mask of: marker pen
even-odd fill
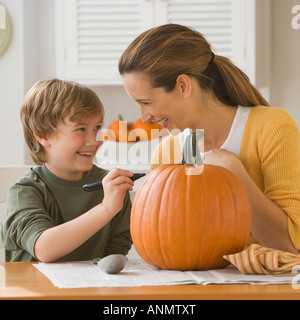
[[[83,186],[83,189],[86,191],[94,191],[103,189],[102,181],[101,181],[90,184],[87,184]],[[134,181],[143,177],[147,174],[143,173],[134,173],[132,177],[129,178],[133,181]]]

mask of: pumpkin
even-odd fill
[[[157,123],[151,123],[143,122],[141,118],[138,118],[133,125],[133,130],[135,130],[135,134],[139,139],[140,140],[147,140],[156,139],[160,137],[160,130],[162,130],[162,126]]]
[[[114,140],[120,142],[134,142],[136,141],[136,137],[132,131],[133,127],[133,123],[132,122],[124,121],[121,115],[118,116],[119,120],[114,121],[110,124],[109,128],[113,133],[116,136],[112,138],[110,133],[107,138],[104,140]]]
[[[131,233],[134,246],[139,255],[148,263],[161,269],[178,270],[199,270],[216,269],[226,267],[229,263],[223,259],[224,255],[240,252],[246,245],[250,234],[251,226],[251,210],[249,200],[243,185],[235,175],[225,168],[206,164],[201,166],[202,170],[195,174],[196,166],[171,164],[160,166],[150,173],[139,188],[134,198],[131,216]]]

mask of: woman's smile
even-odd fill
[[[169,123],[169,119],[164,119],[160,121],[157,122],[164,128],[167,128]]]

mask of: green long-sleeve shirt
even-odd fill
[[[108,172],[100,168],[94,166],[84,178],[78,181],[69,181],[61,179],[54,175],[44,165],[40,167],[32,168],[30,172],[14,184],[9,190],[7,202],[7,214],[2,223],[2,239],[5,249],[6,261],[35,261],[37,260],[34,254],[34,246],[37,239],[41,234],[45,230],[71,220],[81,215],[102,202],[104,195],[103,190],[91,192],[84,191],[82,187],[85,184],[92,183],[103,179]],[[130,218],[131,204],[129,194],[127,192],[124,202],[124,207],[114,218],[95,234],[78,248],[61,259],[61,261],[89,260],[99,257],[103,257],[112,254],[121,254],[126,255],[131,247],[132,243],[130,232]]]

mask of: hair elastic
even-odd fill
[[[209,64],[209,65],[213,64],[215,56],[214,52],[212,52],[212,56],[210,61]]]

